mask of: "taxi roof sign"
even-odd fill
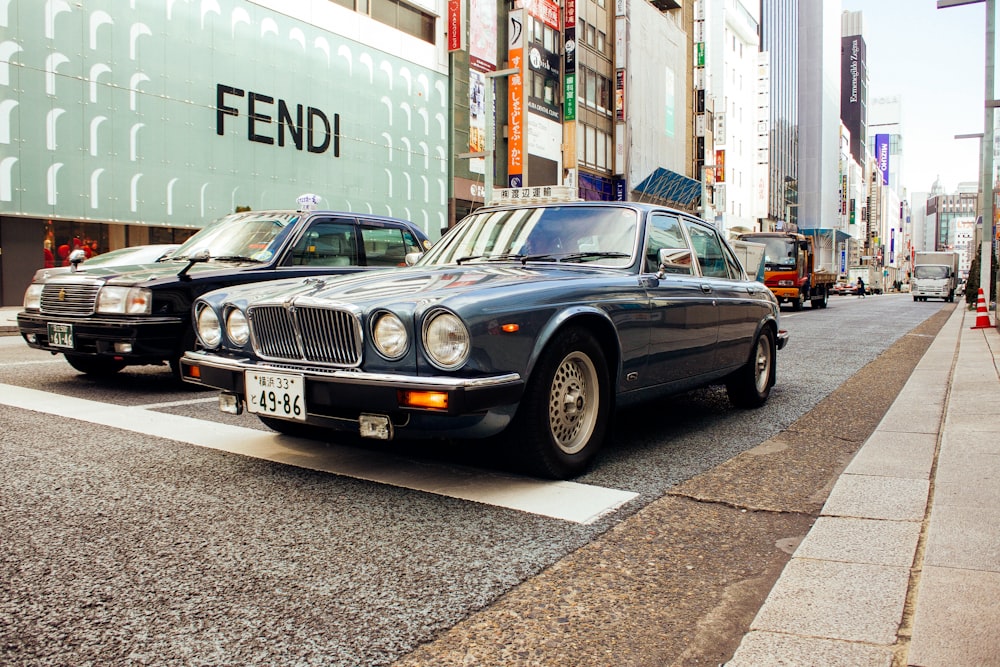
[[[308,212],[316,209],[321,199],[321,197],[315,194],[307,193],[299,196],[296,201],[298,205],[298,211],[303,212]]]
[[[576,186],[564,185],[546,185],[542,186],[535,186],[512,188],[494,188],[492,202],[498,205],[516,203],[539,203],[584,201],[579,197]]]

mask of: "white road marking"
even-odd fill
[[[138,405],[133,407],[146,410],[154,410],[172,407],[176,407],[209,403],[218,404],[218,396],[214,396],[207,398],[195,399],[157,403]]]
[[[638,497],[634,492],[564,481],[547,481],[439,464],[422,463],[383,453],[344,446],[326,444],[258,430],[151,411],[142,407],[113,405],[0,383],[0,404],[79,420],[289,465],[511,509],[581,524],[589,524]]]
[[[4,367],[13,366],[24,366],[44,364],[65,364],[66,362],[61,358],[56,359],[48,359],[33,361],[5,362],[3,364]]]

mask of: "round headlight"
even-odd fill
[[[226,318],[226,329],[229,340],[237,346],[243,346],[249,341],[249,325],[245,314],[237,308],[233,308],[229,312]]]
[[[199,338],[204,346],[209,349],[217,348],[221,342],[222,333],[220,321],[214,310],[209,305],[201,305],[197,314],[197,331]]]
[[[376,315],[372,328],[372,339],[377,351],[386,359],[393,360],[401,358],[406,352],[408,345],[408,336],[403,323],[398,316],[390,312],[382,312]]]
[[[445,370],[450,370],[460,367],[468,359],[470,348],[470,338],[468,330],[460,318],[450,312],[441,310],[430,314],[425,321],[423,332],[424,347],[431,362]]]

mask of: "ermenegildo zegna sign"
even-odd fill
[[[304,191],[318,194],[321,208],[375,213],[410,219],[435,236],[447,223],[449,98],[446,72],[432,48],[401,50],[399,43],[411,38],[388,29],[367,30],[367,18],[333,3],[324,3],[323,26],[310,24],[294,2],[281,12],[268,9],[270,3],[229,0],[206,2],[166,2],[159,0],[60,2],[0,0],[0,163],[0,215],[198,227],[243,205],[256,210],[291,207]],[[372,34],[363,42],[356,34]]]
[[[304,108],[302,104],[289,105],[285,100],[254,91],[247,92],[235,87],[217,84],[217,94],[216,134],[225,135],[224,123],[226,116],[240,117],[240,108],[226,103],[231,97],[245,98],[246,104],[244,115],[246,119],[247,137],[249,141],[282,147],[286,145],[286,133],[292,145],[299,150],[305,149],[312,153],[325,153],[332,147],[332,157],[340,157],[340,114],[333,114],[333,121],[321,110],[311,106]]]

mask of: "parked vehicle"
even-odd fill
[[[99,254],[85,260],[77,269],[88,270],[93,267],[108,266],[115,266],[119,267],[143,265],[157,262],[167,256],[179,247],[179,244],[151,244],[126,247]]]
[[[959,253],[952,251],[937,252],[921,251],[915,253],[910,289],[914,301],[926,301],[930,298],[939,298],[953,303],[958,288],[959,274]]]
[[[72,269],[45,269],[38,271],[25,293],[24,310],[17,315],[19,331],[29,346],[62,354],[75,369],[93,375],[114,374],[128,365],[169,363],[176,374],[182,353],[194,347],[195,338],[191,321],[191,304],[201,294],[220,287],[283,277],[300,277],[359,271],[366,267],[400,266],[407,253],[421,252],[431,245],[420,228],[406,221],[372,215],[304,210],[246,212],[228,215],[206,226],[161,261],[135,266],[100,265],[95,259],[83,261],[83,252],[74,257]]]
[[[788,340],[780,327],[778,302],[763,284],[748,278],[735,253],[714,227],[675,210],[636,203],[579,202],[485,208],[464,219],[413,266],[394,272],[288,280],[217,290],[198,298],[193,309],[201,349],[186,353],[181,363],[184,380],[222,390],[219,406],[226,412],[248,411],[279,432],[302,435],[316,427],[358,433],[365,438],[486,438],[506,433],[489,445],[510,448],[533,474],[566,479],[584,471],[605,439],[613,407],[715,383],[724,384],[733,405],[753,408],[766,402],[776,378],[776,353]]]
[[[852,266],[848,270],[849,282],[856,287],[859,276],[864,282],[867,294],[882,294],[884,291],[884,275],[881,267],[866,265]]]
[[[813,308],[826,308],[831,290],[837,281],[837,273],[819,266],[813,238],[802,234],[779,232],[755,232],[738,235],[738,239],[766,244],[764,263],[765,274],[764,282],[781,303],[791,303],[793,310],[801,310],[805,303],[809,302]]]

